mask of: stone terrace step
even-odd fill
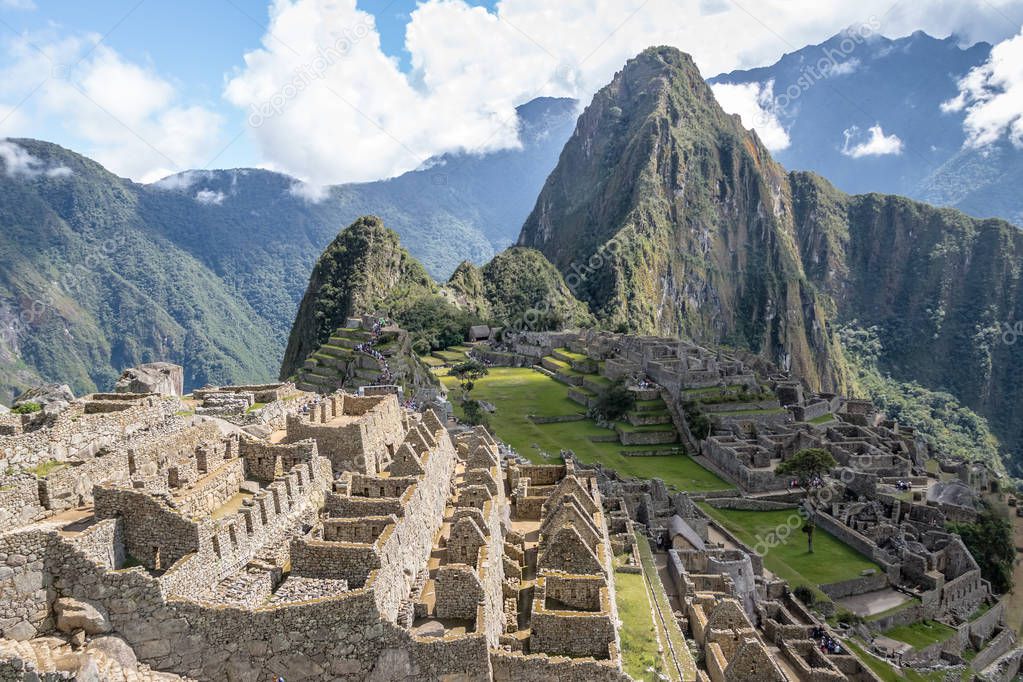
[[[627,418],[630,424],[636,426],[666,424],[672,424],[671,416],[667,411],[660,413],[637,411],[627,413]]]

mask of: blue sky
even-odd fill
[[[1023,0],[986,0],[981,4],[943,0],[857,0],[766,0],[739,4],[730,0],[195,0],[0,0],[0,136],[42,138],[90,156],[120,175],[147,182],[185,169],[259,166],[295,175],[313,187],[390,177],[412,169],[434,155],[460,151],[485,152],[517,145],[515,107],[537,96],[568,96],[585,103],[628,59],[650,45],[669,44],[691,53],[704,75],[773,63],[785,53],[818,43],[847,28],[868,25],[879,34],[897,38],[919,29],[940,37],[955,33],[965,41],[1007,42],[1021,32]],[[973,117],[981,128],[999,136],[1018,119],[1003,107]],[[983,81],[1004,86],[1023,43],[1021,35]],[[986,93],[974,92],[969,102],[981,102]],[[1009,101],[1023,91],[1009,86]]]
[[[56,29],[61,32],[94,33],[103,36],[103,42],[132,62],[147,65],[177,85],[185,94],[186,101],[216,110],[238,128],[244,126],[246,115],[222,99],[225,77],[243,66],[243,54],[259,47],[269,21],[269,0],[103,0],[32,0],[35,9],[21,8],[17,0],[9,6],[0,0],[0,33],[6,40],[16,35]],[[357,7],[374,15],[384,53],[398,60],[404,72],[409,70],[409,55],[404,46],[406,26],[418,0],[359,0]],[[225,166],[250,166],[257,155],[251,140],[242,137],[218,161]],[[60,141],[66,136],[53,127],[40,127],[31,136]],[[472,0],[469,4],[492,8],[497,0]]]

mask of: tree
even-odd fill
[[[990,582],[993,590],[998,593],[1005,593],[1012,589],[1012,575],[1015,552],[1011,524],[999,514],[987,503],[974,523],[948,524],[949,531],[958,534],[980,567],[982,577]]]
[[[465,422],[471,425],[481,425],[485,427],[489,427],[489,420],[485,411],[478,400],[464,400],[462,404]]]
[[[599,394],[593,408],[593,412],[602,419],[608,421],[613,421],[621,418],[634,408],[636,401],[635,392],[629,390],[623,379],[617,379]]]
[[[814,510],[812,497],[813,491],[821,485],[825,475],[829,473],[838,464],[828,450],[817,448],[807,448],[799,451],[777,466],[775,470],[776,476],[794,477],[798,484],[804,491],[804,507],[806,515],[806,521],[803,527],[803,532],[807,534],[808,546],[808,552],[813,553],[813,536],[815,528]]]
[[[468,396],[469,392],[474,388],[475,382],[487,375],[489,371],[485,365],[476,360],[467,360],[456,365],[450,370],[450,374],[458,379],[465,395]]]
[[[710,419],[700,408],[699,404],[693,401],[686,401],[683,405],[684,415],[692,436],[698,441],[706,439],[710,434],[712,430],[712,423]]]

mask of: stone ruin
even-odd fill
[[[684,680],[877,680],[873,673],[842,644],[838,632],[793,596],[787,584],[764,569],[763,548],[747,546],[707,514],[692,497],[656,481],[624,480],[602,467],[583,467],[568,453],[563,464],[529,464],[482,428],[460,429],[430,411],[410,411],[390,388],[314,395],[287,383],[200,389],[185,404],[161,392],[96,394],[69,402],[63,410],[0,417],[0,679],[293,680],[625,680],[614,574],[638,571],[637,531],[659,546],[671,610],[653,615],[675,620],[702,662],[698,668],[687,651],[672,651]],[[976,491],[996,489],[997,480],[987,468],[944,461],[910,429],[882,418],[867,403],[811,393],[785,378],[760,379],[740,358],[685,342],[599,333],[532,334],[482,352],[541,359],[560,347],[584,356],[608,378],[620,376],[667,401],[672,422],[695,459],[737,485],[702,501],[718,508],[796,510],[798,495],[772,473],[777,464],[804,447],[823,447],[840,462],[817,513],[819,526],[877,563],[882,570],[818,588],[836,601],[890,589],[914,598],[911,606],[882,619],[885,625],[937,618],[957,633],[943,645],[905,655],[902,663],[924,665],[955,659],[967,645],[979,650],[973,666],[995,681],[1012,678],[1021,663],[1003,608],[960,539],[945,524],[976,518]],[[713,433],[697,444],[683,416],[696,395],[713,419]],[[931,475],[922,465],[937,457],[943,473]]]
[[[497,442],[482,428],[451,434],[435,413],[405,410],[393,393],[363,396],[340,393],[303,400],[290,400],[289,390],[258,396],[281,405],[287,414],[266,438],[255,437],[220,417],[189,416],[177,399],[153,394],[97,394],[75,402],[64,413],[30,425],[12,423],[0,442],[11,470],[0,478],[0,558],[0,679],[22,679],[22,674],[57,679],[88,679],[95,669],[108,679],[289,680],[500,679],[623,680],[609,536],[596,478],[571,464],[543,467],[503,464]],[[258,392],[262,386],[202,390],[193,399]]]

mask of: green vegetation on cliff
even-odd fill
[[[586,305],[576,298],[557,269],[539,251],[514,246],[499,254],[480,269],[464,263],[447,284],[469,309],[480,311],[494,326],[533,331],[553,330],[569,326],[578,327],[594,324]]]
[[[606,326],[641,333],[681,334],[708,343],[724,342],[759,353],[780,365],[786,365],[813,385],[841,391],[845,386],[839,347],[824,322],[829,307],[805,275],[797,245],[787,176],[755,136],[720,108],[690,57],[673,48],[650,48],[628,62],[610,84],[597,93],[583,115],[524,227],[518,244],[543,251]]]
[[[292,329],[280,373],[281,378],[287,378],[339,328],[344,326],[347,319],[379,311],[398,318],[406,311],[437,296],[437,287],[424,268],[401,247],[397,234],[385,227],[379,217],[370,216],[359,219],[339,234],[316,263]]]
[[[875,327],[863,329],[851,325],[841,328],[840,335],[846,354],[855,370],[854,386],[856,394],[872,401],[876,407],[890,418],[913,428],[929,440],[939,451],[961,460],[981,460],[989,463],[998,471],[1005,471],[998,440],[991,432],[986,419],[965,407],[951,394],[928,389],[915,382],[900,382],[880,370],[877,362],[885,354]]]

